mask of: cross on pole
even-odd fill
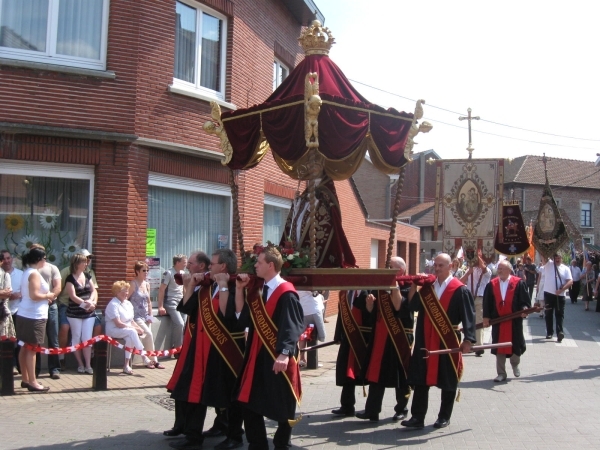
[[[542,158],[537,161],[539,161],[543,162],[545,175],[545,179],[546,183],[548,182],[547,169],[547,162],[551,161],[551,159],[547,158],[545,155],[545,153],[543,153],[543,157]]]
[[[469,158],[467,159],[472,159],[472,153],[474,149],[472,146],[471,125],[471,121],[474,120],[480,120],[480,116],[474,116],[476,117],[471,116],[471,112],[472,112],[471,108],[468,108],[468,114],[465,118],[464,116],[459,117],[460,121],[464,120],[468,120],[469,143],[467,150],[469,153]]]

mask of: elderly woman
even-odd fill
[[[453,277],[459,278],[459,279],[463,277],[464,276],[464,272],[458,258],[454,258],[452,261],[451,273]]]
[[[97,296],[93,295],[95,291],[94,285],[84,272],[88,264],[86,256],[82,254],[75,254],[71,259],[70,268],[70,272],[65,281],[65,289],[69,297],[69,301],[66,314],[70,326],[73,346],[86,341],[92,338],[93,331],[95,320],[95,312]],[[91,365],[91,355],[92,347],[88,346],[80,350],[78,350],[74,353],[78,363],[78,373],[94,374]]]
[[[110,301],[105,310],[106,321],[105,328],[106,334],[111,337],[124,339],[126,347],[145,350],[139,336],[144,335],[144,330],[138,326],[134,320],[134,309],[132,304],[127,300],[130,284],[124,281],[116,281],[112,287],[112,292],[115,297]],[[126,351],[123,369],[124,374],[132,375],[133,371],[130,366],[131,352]]]
[[[152,307],[150,296],[150,288],[149,284],[146,280],[148,272],[148,267],[146,263],[139,261],[134,264],[135,278],[131,281],[129,289],[129,298],[134,310],[134,319],[136,324],[145,332],[141,339],[145,349],[148,351],[154,351],[154,346],[153,335],[150,327],[153,320]],[[156,355],[149,359],[144,356],[144,363],[147,368],[152,369],[156,368],[161,369],[166,368],[159,363]]]
[[[17,314],[17,339],[33,346],[39,346],[43,345],[46,332],[46,325],[48,317],[48,308],[55,298],[55,294],[49,292],[49,285],[41,276],[38,270],[45,264],[46,254],[43,250],[34,248],[24,255],[22,261],[26,269],[22,275],[21,288],[22,299]],[[22,376],[21,387],[26,388],[32,392],[47,392],[50,388],[42,386],[36,379],[35,370],[36,352],[23,345],[19,353],[19,360]]]

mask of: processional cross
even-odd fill
[[[545,179],[546,183],[548,182],[547,169],[547,162],[551,161],[551,159],[547,158],[545,155],[545,153],[543,153],[543,157],[542,158],[537,161],[539,161],[543,162],[544,167]]]
[[[474,149],[472,146],[471,124],[472,119],[473,120],[480,120],[480,116],[474,116],[476,117],[471,116],[471,112],[472,112],[471,108],[468,108],[468,114],[465,118],[464,116],[459,117],[459,121],[468,120],[469,143],[467,150],[469,153],[469,158],[467,159],[472,159],[472,153]]]

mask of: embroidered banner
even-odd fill
[[[550,187],[547,179],[540,203],[537,219],[534,229],[533,238],[533,243],[540,254],[549,259],[570,239]]]
[[[530,245],[518,202],[505,202],[503,206],[502,222],[498,225],[499,229],[495,239],[495,250],[499,253],[509,256],[521,255],[529,249]]]

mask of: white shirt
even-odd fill
[[[313,296],[312,291],[298,291],[299,299],[303,309],[304,316],[312,315],[321,313],[323,309],[323,297],[320,293],[316,296]]]
[[[45,294],[49,292],[49,285],[43,278],[35,268],[27,268],[23,274],[21,284],[22,299],[18,309],[17,315],[23,317],[33,319],[48,319],[48,311],[49,305],[47,300],[34,301],[30,298],[29,285],[29,277],[35,272],[37,272],[40,278],[40,293]]]
[[[545,272],[544,285],[544,291],[552,294],[556,295],[556,291],[562,287],[568,281],[573,279],[571,273],[568,266],[561,264],[556,270],[557,273],[555,273],[555,265],[553,260],[549,260],[544,267]],[[557,277],[560,276],[560,279]]]
[[[504,281],[501,280],[503,279],[499,279],[499,286],[501,294],[502,300],[503,302],[506,298],[507,288],[508,288],[510,277],[509,277]]]
[[[14,293],[21,293],[21,282],[23,274],[22,270],[15,268],[13,268],[12,272],[10,272],[12,291]],[[9,308],[12,315],[16,314],[18,310],[21,298],[13,300],[9,300]]]
[[[119,329],[112,319],[118,318],[122,322],[128,325],[130,325],[134,317],[134,311],[133,306],[129,300],[125,300],[122,304],[118,298],[114,297],[106,307],[105,312],[106,319],[105,324],[106,334],[110,336],[115,330]]]
[[[574,266],[570,265],[569,268],[571,272],[572,278],[574,282],[580,281],[582,275],[582,271],[581,270],[578,266]]]
[[[265,303],[267,302],[276,288],[281,284],[285,282],[285,280],[279,275],[281,274],[278,274],[268,282],[266,284],[268,287],[267,298],[265,299]]]
[[[447,279],[444,280],[440,285],[439,280],[440,279],[436,279],[436,280],[433,284],[437,298],[440,299],[449,283],[454,277],[450,274]]]
[[[483,296],[486,285],[491,281],[492,271],[487,267],[486,267],[482,277],[482,269],[478,267],[474,267],[472,273],[468,277],[465,283],[467,288],[475,297],[479,297]],[[477,289],[477,293],[473,292]],[[482,280],[480,281],[480,275]],[[479,288],[477,288],[479,282]]]

